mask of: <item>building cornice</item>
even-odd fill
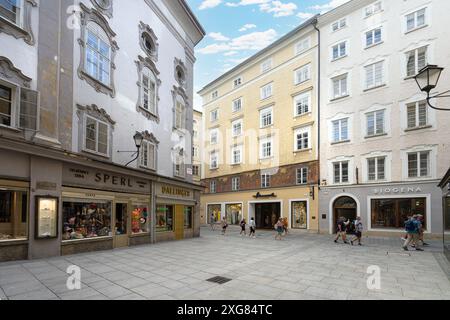
[[[317,20],[318,22],[318,27],[321,28],[327,24],[333,22],[338,19],[351,13],[356,10],[360,9],[374,2],[374,0],[350,0],[349,2],[345,3],[338,7],[324,14],[319,16]]]

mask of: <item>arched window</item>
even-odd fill
[[[156,114],[157,98],[156,89],[157,91],[157,79],[154,73],[148,68],[144,67],[141,74],[141,85],[142,89],[141,92],[141,104],[144,109],[152,113],[152,114]]]
[[[108,36],[100,26],[93,22],[89,22],[87,26],[85,44],[86,42],[85,55],[86,59],[85,64],[85,72],[90,76],[108,86],[110,85],[111,63],[111,48],[109,42]]]

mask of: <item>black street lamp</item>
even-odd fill
[[[436,88],[440,78],[442,71],[445,69],[436,65],[428,65],[420,70],[418,74],[415,76],[415,80],[421,91],[427,93],[427,102],[429,106],[433,109],[441,111],[450,111],[450,109],[446,108],[438,108],[432,105],[430,102],[431,99],[446,98],[450,97],[450,90],[433,96],[430,95],[431,91]]]
[[[125,165],[126,166],[127,166],[138,159],[140,154],[140,150],[144,138],[142,134],[138,132],[136,132],[136,133],[133,137],[137,151],[117,151],[120,153],[125,153],[123,152],[130,153],[136,153],[136,157]]]

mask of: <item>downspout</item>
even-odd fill
[[[318,196],[320,200],[321,175],[320,176],[321,168],[320,158],[321,146],[321,135],[320,137],[321,129],[321,120],[320,116],[321,112],[321,36],[320,29],[317,27],[318,21],[317,17],[313,24],[314,28],[318,34],[318,52],[317,67],[318,71],[317,76],[318,81],[317,88],[317,133],[318,131],[317,137],[317,141],[318,163],[318,183],[317,181],[318,189]],[[320,234],[320,224],[321,218],[320,211],[318,205],[318,217],[317,215],[318,223],[318,228],[317,233]]]

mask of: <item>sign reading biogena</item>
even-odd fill
[[[422,192],[422,188],[418,187],[385,187],[387,188],[382,188],[374,189],[374,193],[379,195],[388,194],[408,194],[412,193],[412,194],[416,193],[420,193]]]

